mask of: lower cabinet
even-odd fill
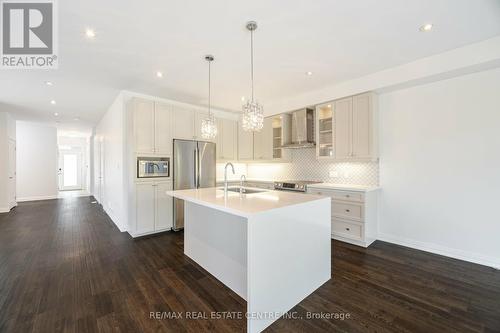
[[[172,189],[172,181],[154,181],[150,182],[142,182],[136,184],[136,222],[136,226],[135,231],[131,234],[135,237],[148,234],[169,230],[173,227],[173,216],[172,212],[173,208],[173,203],[172,198],[165,193],[167,191]]]
[[[377,191],[370,191],[364,192],[354,191],[312,188],[308,188],[308,193],[331,197],[331,208],[332,238],[360,246],[367,247],[377,239]]]

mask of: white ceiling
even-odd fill
[[[199,105],[206,104],[207,86],[207,66],[203,58],[206,53],[214,54],[212,90],[213,104],[223,109],[240,110],[242,96],[248,96],[250,91],[249,34],[244,28],[246,21],[253,19],[260,25],[255,35],[256,96],[263,104],[351,79],[495,36],[500,34],[500,0],[415,0],[411,1],[391,0],[290,0],[284,1],[256,0],[252,1],[220,0],[205,1],[179,0],[126,1],[122,0],[86,0],[82,1],[59,1],[59,69],[50,71],[34,70],[29,71],[13,70],[0,71],[0,110],[14,112],[22,119],[54,121],[53,113],[58,111],[60,124],[69,129],[90,125],[97,122],[120,90],[128,90]],[[85,39],[84,32],[88,26],[96,30],[96,40]],[[435,24],[431,33],[418,32],[419,27],[426,22]],[[158,79],[154,73],[159,70],[163,72],[163,79]],[[47,80],[55,82],[51,88],[43,83]],[[58,101],[55,106],[50,104],[51,99]],[[314,72],[312,76],[305,75],[308,70]]]

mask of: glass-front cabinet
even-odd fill
[[[317,131],[316,136],[316,140],[317,158],[332,158],[334,155],[334,115],[334,103],[331,102],[316,106],[316,127]]]

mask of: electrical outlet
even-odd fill
[[[330,171],[329,173],[329,177],[334,178],[338,178],[339,175],[337,171]]]

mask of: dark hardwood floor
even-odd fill
[[[183,255],[183,234],[166,233],[153,237],[133,240],[125,233],[120,233],[99,207],[91,202],[91,198],[69,198],[65,199],[23,203],[9,214],[0,214],[0,332],[201,332],[205,331],[232,332],[245,331],[245,319],[185,319],[187,312],[191,317],[211,316],[213,312],[228,315],[246,310],[245,302],[202,269]],[[367,250],[332,240],[333,260],[333,278],[289,312],[296,318],[279,319],[267,331],[276,332],[500,332],[500,271],[382,242],[376,242]],[[338,318],[307,319],[310,314],[323,317],[345,315],[344,319]],[[184,319],[166,319],[175,313]],[[151,312],[159,312],[156,318],[151,318]]]

